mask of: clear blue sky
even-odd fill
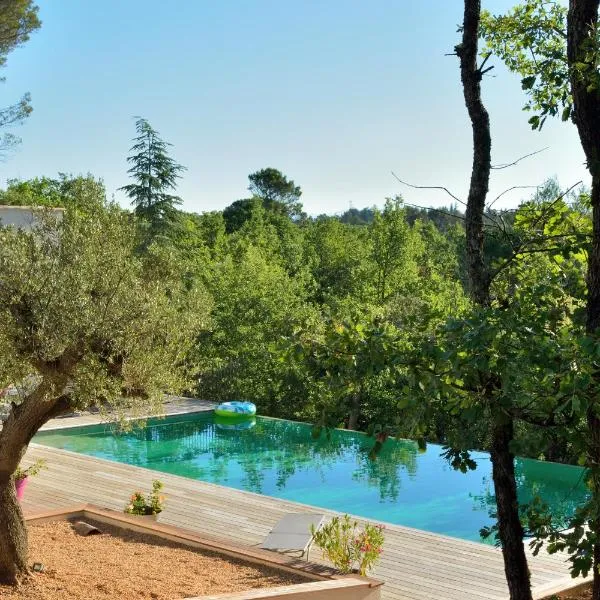
[[[35,112],[17,131],[24,143],[0,168],[0,179],[89,172],[104,179],[109,194],[126,203],[118,187],[127,183],[126,158],[134,132],[133,115],[145,116],[172,146],[172,156],[188,168],[179,186],[185,209],[198,212],[222,208],[247,194],[247,174],[266,166],[278,168],[302,187],[304,207],[311,215],[382,203],[386,196],[403,193],[407,202],[434,206],[449,203],[443,192],[406,190],[394,180],[390,171],[413,183],[446,186],[462,198],[467,194],[471,158],[471,132],[463,103],[456,57],[444,56],[460,38],[455,29],[462,17],[461,0],[296,0],[179,0],[170,3],[163,0],[39,0],[42,27],[25,46],[9,55],[2,100],[6,105],[30,90]],[[512,185],[536,185],[553,174],[566,186],[587,177],[574,125],[549,121],[542,133],[531,132],[521,109],[524,101],[518,80],[497,63],[484,85],[485,100],[492,118],[493,160],[502,163],[548,145],[550,149],[515,168],[495,173],[491,193],[495,194]],[[498,13],[514,4],[514,0],[484,0],[484,6]],[[499,205],[514,205],[521,196],[511,193]]]

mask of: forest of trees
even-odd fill
[[[451,444],[454,435],[464,439],[465,432],[447,405],[461,396],[451,382],[436,389],[437,403],[420,401],[431,393],[430,369],[437,368],[432,339],[439,351],[445,338],[454,340],[463,333],[455,327],[473,317],[465,255],[465,215],[454,207],[424,210],[405,206],[401,197],[386,200],[384,207],[363,209],[360,223],[350,223],[352,210],[341,215],[309,217],[301,212],[301,188],[276,169],[270,168],[249,175],[251,198],[235,201],[221,212],[188,213],[176,208],[180,198],[165,193],[166,186],[158,183],[156,189],[131,184],[133,212],[107,201],[101,181],[88,176],[12,180],[0,194],[0,204],[65,208],[76,216],[107,210],[135,218],[136,254],[160,275],[201,296],[202,326],[185,359],[188,376],[185,393],[215,400],[242,398],[255,402],[261,414],[341,426]],[[492,267],[512,260],[493,283],[494,304],[503,307],[517,303],[524,323],[498,322],[493,327],[529,328],[512,333],[530,338],[520,352],[535,352],[535,317],[541,319],[540,328],[582,325],[585,296],[585,250],[576,231],[590,231],[589,195],[584,191],[563,196],[557,181],[548,180],[516,209],[486,213],[485,261]],[[574,463],[577,457],[566,431],[541,432],[523,422],[519,435],[522,455]],[[487,448],[485,427],[470,429],[470,448]],[[293,190],[293,211],[289,210],[284,190]],[[457,361],[455,369],[471,367],[457,364],[464,357],[460,354],[443,359]],[[267,179],[256,192],[252,180]],[[524,357],[513,356],[507,370]],[[480,340],[459,340],[463,346]],[[533,382],[517,381],[513,385],[529,385]]]

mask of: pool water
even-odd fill
[[[466,474],[453,470],[441,456],[442,446],[431,444],[422,452],[413,441],[388,439],[375,461],[368,458],[374,440],[360,433],[341,430],[332,431],[329,440],[324,434],[317,440],[312,439],[311,426],[303,423],[259,417],[238,429],[208,412],[148,420],[144,426],[119,434],[106,424],[41,432],[33,439],[37,443],[266,495],[474,541],[480,541],[479,530],[484,526],[493,524],[494,495],[489,454],[481,452],[472,453],[478,468]],[[549,504],[559,519],[569,516],[586,497],[582,468],[527,459],[516,459],[519,499],[525,503],[537,494]]]

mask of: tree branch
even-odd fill
[[[526,185],[515,185],[517,186],[513,186],[506,189],[502,192],[487,205],[488,210],[492,207],[494,203],[507,193],[516,189],[533,189],[531,188],[539,189],[540,186]]]
[[[391,174],[396,180],[402,184],[414,189],[422,189],[443,190],[451,197],[456,201],[465,206],[466,206],[466,203],[451,192],[447,188],[443,186],[430,186],[414,185],[402,180],[392,171]]]
[[[459,214],[456,214],[432,207],[427,207],[414,204],[410,203],[404,202],[404,205],[419,209],[424,210],[435,212],[442,214],[464,221],[465,217]]]
[[[504,270],[514,262],[519,255],[536,253],[541,252],[549,252],[553,250],[560,250],[561,247],[531,249],[526,248],[533,244],[537,244],[546,240],[545,235],[544,237],[532,238],[523,241],[514,248],[511,256],[502,264],[490,273],[490,281],[492,281]],[[577,186],[581,184],[581,180],[571,186],[561,194],[547,206],[543,208],[540,214],[532,223],[534,229],[542,220],[557,202],[561,200]],[[548,239],[556,239],[557,236],[548,236]],[[573,236],[577,234],[563,234],[567,237]]]
[[[499,170],[504,169],[513,166],[517,164],[521,161],[532,156],[539,154],[544,151],[548,149],[548,146],[543,148],[535,151],[522,156],[518,158],[512,162],[498,165],[492,165],[490,169]]]

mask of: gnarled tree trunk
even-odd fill
[[[16,496],[13,477],[6,474],[0,474],[0,582],[6,584],[17,584],[28,572],[28,559],[27,532],[21,508]]]
[[[67,379],[66,374],[59,374],[51,384],[44,380],[18,405],[13,405],[0,431],[0,582],[14,584],[28,576],[27,553],[27,532],[21,508],[16,496],[14,481],[14,473],[26,451],[30,441],[41,426],[49,419],[64,413],[69,407],[69,397],[65,395],[52,397],[51,392],[56,389],[64,389]]]

